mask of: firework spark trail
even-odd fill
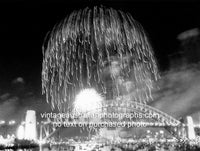
[[[140,24],[135,21],[130,14],[125,14],[124,12],[115,10],[111,8],[99,7],[95,7],[91,9],[86,8],[82,10],[72,12],[69,16],[52,30],[47,45],[44,49],[43,59],[42,80],[42,92],[47,94],[46,95],[47,102],[51,103],[52,108],[58,107],[61,110],[68,110],[72,105],[76,94],[83,88],[93,87],[97,89],[100,94],[107,95],[112,92],[111,98],[114,99],[120,95],[122,85],[118,84],[120,80],[118,79],[122,79],[121,83],[129,83],[129,88],[124,88],[129,94],[131,87],[134,92],[134,101],[142,102],[145,103],[151,100],[151,90],[153,87],[153,81],[159,77],[155,59],[150,45],[143,29]],[[109,73],[106,71],[110,72],[111,83],[107,81],[104,75]]]

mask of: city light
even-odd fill
[[[17,122],[15,120],[11,120],[11,122],[10,120],[8,124],[11,125],[13,125]]]
[[[164,134],[164,131],[162,130],[160,130],[160,134]]]
[[[4,122],[6,121],[2,120],[0,121],[0,125],[2,125],[6,123]]]

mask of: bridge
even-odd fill
[[[153,107],[146,104],[141,103],[134,101],[123,101],[128,103],[121,103],[120,101],[112,102],[110,101],[103,105],[100,108],[92,110],[91,113],[97,112],[112,113],[137,113],[142,114],[144,118],[146,114],[151,116],[150,120],[144,121],[145,120],[141,121],[136,121],[134,122],[140,124],[143,122],[143,125],[145,121],[145,123],[147,127],[160,127],[164,128],[174,136],[179,139],[181,138],[185,138],[186,136],[186,129],[187,125],[184,124],[178,120],[167,114]],[[40,140],[46,140],[58,131],[59,127],[55,127],[55,123],[58,122],[62,122],[62,119],[54,119],[54,121],[48,121],[43,123],[40,128]]]

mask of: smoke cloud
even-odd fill
[[[0,104],[0,120],[2,120],[6,119],[11,118],[10,116],[14,115],[14,114],[16,110],[16,106],[18,106],[18,98],[16,97],[9,97],[9,94],[7,94],[6,101],[4,101],[4,102]]]
[[[192,114],[196,112],[200,109],[200,63],[197,64],[189,65],[182,66],[178,68],[173,68],[166,72],[161,75],[161,80],[158,82],[160,89],[158,90],[153,93],[155,100],[151,105],[152,106],[161,110],[176,118],[184,117],[184,116]]]
[[[10,120],[16,120],[17,123],[19,123],[24,120],[25,120],[25,115],[27,110],[34,110],[36,111],[38,120],[41,120],[40,113],[44,112],[48,112],[51,111],[50,105],[46,103],[45,99],[39,94],[37,94],[33,88],[29,88],[29,87],[22,77],[12,80],[9,86],[10,90],[4,90],[8,92],[4,93],[0,93],[0,120],[4,120],[7,122]]]

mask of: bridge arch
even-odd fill
[[[152,127],[162,127],[164,128],[170,133],[174,136],[179,139],[184,137],[184,136],[177,133],[181,132],[177,130],[186,126],[181,122],[173,117],[155,108],[146,104],[141,103],[134,101],[130,101],[127,103],[109,102],[108,102],[100,107],[101,108],[97,108],[92,111],[91,112],[101,111],[109,113],[110,112],[123,113],[127,113],[136,112],[144,115],[145,114],[150,114],[155,115],[157,116],[153,116],[152,121],[154,122],[147,123],[146,122],[147,126]],[[48,138],[58,131],[59,128],[53,128],[50,135],[47,135],[43,138],[47,139]],[[52,124],[57,121],[51,121],[46,125],[48,125]],[[89,111],[88,114],[90,113]],[[62,119],[61,120],[62,122]]]
[[[144,115],[144,114],[148,114],[153,115],[153,118],[158,121],[166,124],[166,126],[178,126],[183,124],[178,120],[171,116],[157,109],[146,104],[141,103],[133,101],[132,102],[126,103],[119,103],[115,102],[107,103],[99,108],[94,109],[91,113],[97,111],[108,113],[110,112],[119,113],[128,113],[135,112],[140,113]],[[157,120],[156,118],[157,116]],[[88,113],[89,115],[89,112]]]
[[[125,100],[123,104],[123,101],[108,101],[103,105],[99,108],[97,108],[90,112],[100,111],[101,113],[101,111],[109,113],[109,111],[112,111],[116,113],[120,112],[123,113],[123,112],[126,113],[136,112],[142,114],[146,114],[157,115],[152,118],[151,118],[154,122],[155,123],[150,123],[146,126],[155,127],[153,126],[161,127],[165,128],[170,134],[179,139],[185,138],[186,136],[186,125],[180,121],[171,116],[164,112],[158,109],[146,104],[134,101],[129,101]]]

